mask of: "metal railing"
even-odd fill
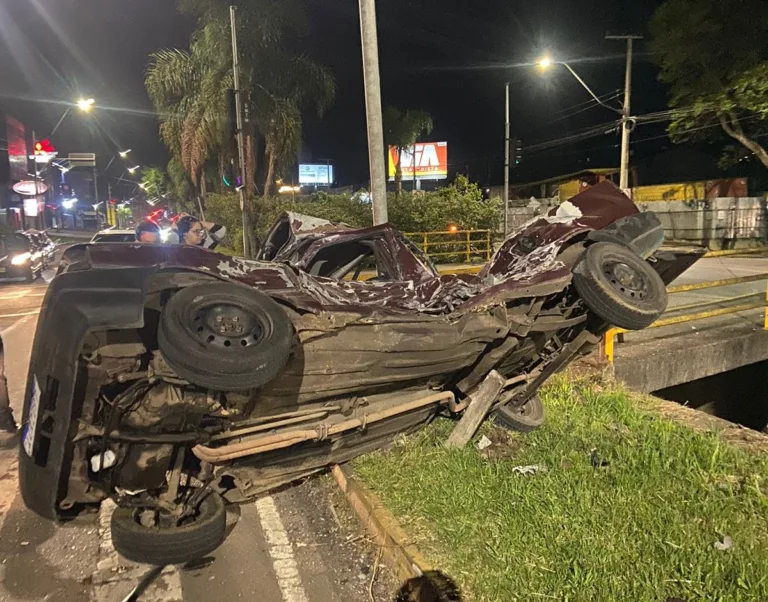
[[[658,328],[758,309],[763,309],[763,328],[768,331],[768,273],[748,276],[667,287],[668,295],[762,281],[767,281],[765,293],[758,292],[719,299],[704,300],[694,303],[672,307],[658,320],[647,328]],[[611,328],[605,333],[603,347],[605,359],[610,363],[614,362],[616,342],[623,343],[623,336],[628,330],[620,328]],[[666,314],[682,312],[714,306],[728,304],[732,305],[666,317]],[[737,301],[744,303],[732,304]]]
[[[491,230],[458,230],[456,231],[441,231],[405,233],[405,235],[427,255],[438,263],[471,263],[473,259],[485,261],[489,260],[492,252]]]

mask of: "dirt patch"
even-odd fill
[[[493,425],[483,434],[491,441],[490,445],[479,452],[484,459],[491,461],[498,461],[513,457],[517,454],[522,445],[521,436],[523,434],[513,433],[503,428]]]

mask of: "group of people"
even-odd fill
[[[168,244],[182,244],[202,247],[212,250],[220,243],[226,234],[226,227],[214,223],[204,221],[183,212],[175,224],[170,224],[169,231],[164,241],[162,237],[162,230],[159,224],[153,221],[142,222],[136,229],[136,240],[143,243],[156,244],[164,242]]]

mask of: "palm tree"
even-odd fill
[[[403,111],[388,105],[383,112],[383,118],[385,137],[390,145],[396,147],[397,159],[395,170],[396,194],[400,195],[402,191],[402,155],[405,150],[411,149],[422,134],[429,134],[433,128],[433,119],[426,111],[407,109]]]
[[[179,9],[198,17],[198,27],[193,35],[189,50],[163,50],[153,54],[145,80],[147,90],[160,116],[162,139],[173,155],[178,156],[193,183],[204,196],[206,188],[203,166],[214,159],[221,166],[234,155],[234,144],[228,137],[226,119],[227,111],[226,90],[232,86],[230,37],[227,4],[218,0],[178,0]],[[302,110],[311,107],[320,113],[333,101],[335,84],[329,72],[304,55],[296,56],[286,51],[280,42],[287,29],[301,30],[305,25],[299,4],[292,0],[248,0],[239,8],[237,22],[240,42],[242,99],[247,102],[254,122],[264,139],[266,166],[265,196],[272,192],[276,172],[294,161],[301,144]],[[245,142],[246,178],[249,195],[253,188],[256,160],[253,137],[248,135]]]

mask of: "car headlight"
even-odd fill
[[[31,259],[31,253],[26,252],[13,256],[10,262],[14,265],[22,265],[27,262]]]

